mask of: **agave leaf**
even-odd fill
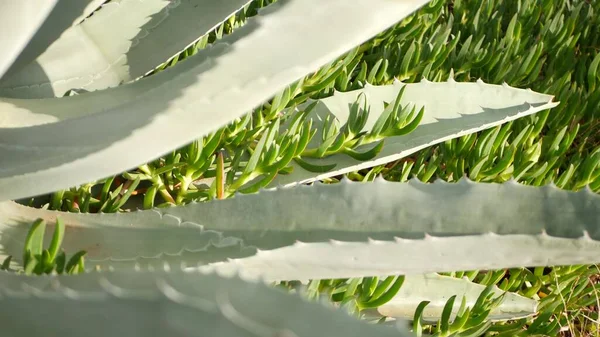
[[[46,19],[37,31],[35,35],[29,40],[27,45],[3,77],[3,80],[10,77],[35,60],[40,54],[44,53],[49,46],[60,37],[62,33],[81,17],[93,0],[59,0],[56,4]],[[47,71],[43,65],[34,64],[32,68],[39,74]],[[74,48],[63,54],[61,60],[65,60],[65,55],[73,54]],[[66,65],[73,67],[73,62]]]
[[[393,299],[375,310],[380,314],[384,316],[411,320],[419,304],[423,301],[430,301],[425,308],[421,317],[424,322],[435,323],[439,321],[447,301],[450,297],[457,295],[451,315],[451,321],[455,318],[460,307],[463,295],[466,299],[466,306],[472,309],[480,294],[487,288],[485,286],[472,282],[467,279],[461,279],[435,274],[426,274],[422,275],[408,275],[399,291]],[[493,321],[499,321],[517,319],[531,316],[537,313],[537,301],[522,296],[515,293],[508,292],[499,306],[493,309],[487,319]],[[501,296],[504,292],[495,286],[493,291],[497,296]]]
[[[73,277],[56,275],[47,277],[28,277],[5,273],[0,274],[0,290],[3,295],[0,301],[3,337],[36,336],[42,331],[46,335],[105,337],[110,336],[129,336],[133,337],[164,336],[182,337],[187,336],[255,337],[274,336],[288,337],[340,336],[409,337],[409,333],[402,329],[370,324],[357,320],[343,312],[266,285],[259,282],[245,282],[236,277],[226,278],[211,274],[189,273],[178,271],[130,272],[84,274]],[[69,322],[68,332],[65,332],[65,322]],[[33,320],[24,320],[23,317],[37,317]]]
[[[57,217],[52,238],[48,249],[49,253],[50,261],[54,262],[55,259],[58,254],[64,238],[65,227],[64,224],[60,218]]]
[[[65,272],[71,274],[72,274],[76,273],[78,265],[82,265],[83,267],[84,262],[84,258],[86,254],[86,252],[84,251],[80,251],[72,256],[66,264],[65,267]]]
[[[0,37],[0,50],[2,50],[2,59],[0,59],[0,79],[5,74],[21,53],[26,48],[29,41],[34,36],[55,6],[58,0],[49,0],[36,2],[24,1],[3,1],[0,5],[0,29],[3,33]]]
[[[86,261],[88,266],[131,268],[134,264],[160,266],[166,262],[178,265],[185,264],[191,268],[214,269],[224,272],[242,271],[246,276],[262,276],[269,280],[299,280],[400,274],[404,275],[459,270],[500,269],[524,266],[587,264],[600,262],[600,196],[586,189],[576,192],[562,191],[551,185],[540,188],[510,182],[502,184],[473,183],[466,178],[455,184],[440,182],[425,184],[413,179],[408,183],[396,183],[379,180],[368,183],[352,183],[347,181],[331,185],[301,186],[268,190],[218,201],[119,214],[77,214],[34,209],[10,202],[0,203],[1,243],[3,254],[18,256],[31,221],[39,217],[52,221],[59,215],[67,227],[63,247],[68,252],[87,250]]]
[[[0,200],[15,199],[46,193],[126,171],[218,129],[266,100],[291,82],[310,72],[405,17],[427,1],[358,0],[350,4],[344,0],[294,0],[277,2],[265,8],[242,27],[210,48],[205,49],[170,69],[127,85],[71,97],[30,100],[7,99],[0,106],[0,114],[5,114],[12,104],[21,110],[63,119],[59,122],[20,128],[0,129]],[[333,12],[337,18],[331,21]],[[283,45],[287,48],[272,48]]]
[[[138,1],[119,1],[110,2],[104,5],[91,17],[80,24],[72,26],[43,54],[34,63],[0,83],[0,94],[7,97],[34,98],[62,96],[69,90],[75,88],[89,90],[96,90],[115,86],[135,79],[147,73],[163,62],[186,48],[197,39],[223,22],[226,18],[249,2],[249,0],[225,0],[221,1],[205,0],[179,1],[154,0]],[[79,0],[69,1],[61,0],[57,9],[62,3],[77,2],[81,8],[85,3]]]
[[[25,240],[24,249],[24,254],[33,257],[37,259],[42,255],[43,247],[43,243],[46,226],[45,220],[41,219],[37,219],[32,225]]]
[[[431,82],[424,80],[419,83],[406,83],[397,82],[391,85],[377,86],[368,85],[362,89],[343,93],[337,92],[331,97],[319,100],[309,116],[317,127],[322,127],[323,120],[332,114],[344,125],[348,120],[352,105],[361,94],[366,96],[370,112],[367,122],[362,131],[370,131],[384,111],[384,102],[391,102],[397,97],[400,90],[405,87],[401,100],[402,106],[411,103],[425,108],[424,115],[417,129],[406,135],[386,138],[384,147],[373,159],[361,161],[344,154],[340,154],[321,159],[304,158],[310,165],[329,166],[336,164],[335,168],[325,173],[315,173],[305,169],[297,163],[293,163],[294,171],[288,175],[280,175],[273,181],[272,186],[305,183],[392,162],[435,144],[493,127],[541,111],[554,107],[559,104],[552,101],[553,96],[537,93],[530,90],[513,88],[506,85],[494,85],[484,83],[480,80],[475,83],[459,83],[452,80],[445,82]],[[309,148],[318,146],[319,138],[314,136]],[[362,146],[366,149],[372,148],[373,144]],[[296,109],[303,109],[303,105]],[[310,101],[305,104],[314,103]]]

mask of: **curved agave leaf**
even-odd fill
[[[169,58],[188,47],[194,41],[223,22],[226,18],[249,2],[249,0],[225,0],[221,1],[205,0],[179,1],[155,0],[144,1],[112,1],[104,5],[90,18],[66,31],[52,46],[33,63],[16,74],[0,82],[0,94],[7,97],[36,98],[62,96],[70,89],[98,90],[128,82],[144,75]],[[86,4],[79,0],[75,0],[80,6]],[[68,1],[62,0],[57,8]]]
[[[46,51],[48,47],[60,37],[62,33],[84,14],[91,4],[92,0],[59,0],[54,7],[51,12],[32,38],[28,42],[25,48],[3,77],[3,80],[10,77],[32,62],[39,56]],[[65,56],[73,53],[75,49],[71,49],[63,55],[61,61],[65,61]],[[68,66],[73,66],[73,63],[69,63]],[[5,94],[0,90],[0,95]],[[35,69],[39,72],[39,66]]]
[[[423,301],[429,301],[421,316],[424,322],[436,323],[442,317],[442,313],[448,299],[453,296],[457,295],[450,318],[454,319],[461,305],[462,298],[465,297],[467,307],[473,308],[480,294],[484,291],[486,287],[468,280],[434,274],[427,274],[423,275],[408,275],[399,291],[393,299],[375,310],[383,316],[412,320],[419,304]],[[537,301],[522,296],[515,293],[505,292],[494,286],[493,292],[498,296],[505,294],[503,301],[500,305],[492,310],[486,320],[495,321],[510,320],[528,317],[537,313]]]
[[[21,110],[62,118],[77,117],[46,124],[20,128],[0,129],[0,200],[15,199],[46,193],[122,172],[186,144],[221,127],[267,99],[288,84],[386,28],[415,10],[428,0],[395,1],[383,0],[361,0],[350,3],[346,1],[295,0],[280,1],[263,9],[259,15],[212,47],[202,51],[176,66],[153,76],[117,88],[71,97],[36,100],[37,110],[31,111],[31,104]],[[24,100],[6,100],[0,111],[5,111],[7,105],[19,106]],[[337,16],[336,20],[330,20],[332,13]],[[271,48],[283,45],[287,48]]]
[[[440,271],[498,269],[513,267],[596,263],[600,258],[600,196],[586,189],[578,192],[562,191],[551,185],[540,188],[510,182],[503,184],[474,183],[464,178],[457,184],[441,182],[424,184],[415,179],[405,184],[380,180],[370,183],[353,183],[346,181],[338,184],[306,186],[265,190],[257,194],[243,195],[219,201],[120,214],[76,214],[34,209],[8,202],[0,203],[1,243],[3,253],[19,257],[30,223],[38,217],[52,222],[58,215],[64,220],[67,230],[63,245],[69,254],[86,249],[88,265],[131,268],[134,264],[159,266],[166,262],[228,272],[239,271],[248,276],[262,276],[269,280],[299,280],[397,274],[418,274]]]
[[[0,50],[2,50],[3,56],[0,60],[0,79],[6,73],[11,66],[17,59],[19,55],[26,47],[31,38],[34,36],[55,6],[58,0],[41,0],[39,1],[18,1],[2,2],[0,5],[0,31],[3,32],[0,36]]]
[[[497,85],[487,84],[480,80],[475,83],[458,83],[451,79],[446,82],[432,82],[425,80],[419,83],[406,83],[397,82],[393,85],[377,86],[367,85],[364,89],[341,93],[337,92],[333,96],[320,100],[309,115],[313,120],[313,124],[322,127],[328,115],[332,115],[339,120],[342,126],[349,120],[349,106],[356,102],[359,95],[364,94],[369,104],[369,118],[362,131],[369,131],[384,109],[383,102],[391,102],[396,99],[400,90],[405,87],[401,100],[402,105],[412,104],[425,108],[422,120],[414,131],[406,135],[390,137],[386,138],[384,147],[374,159],[366,161],[360,161],[343,154],[335,155],[321,159],[305,158],[307,162],[320,166],[330,166],[335,164],[335,169],[325,173],[313,173],[292,162],[293,172],[287,175],[280,175],[272,182],[272,186],[311,182],[392,162],[435,144],[500,125],[534,113],[555,107],[558,103],[552,102],[553,96],[537,93],[530,90],[513,88],[507,85]],[[315,101],[310,101],[296,109],[302,109]],[[316,136],[312,141],[319,141]],[[309,147],[317,147],[318,143]]]
[[[103,337],[108,336],[187,336],[257,337],[276,336],[286,337],[341,336],[371,336],[375,337],[410,336],[407,332],[399,329],[369,324],[355,319],[342,312],[315,302],[309,302],[299,297],[257,282],[245,282],[236,277],[228,278],[197,273],[169,272],[131,272],[85,274],[74,277],[55,276],[45,277],[29,277],[0,273],[0,320],[4,337],[49,335]]]

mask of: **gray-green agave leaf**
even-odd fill
[[[119,85],[144,75],[169,58],[183,50],[202,35],[213,29],[233,13],[249,2],[249,0],[220,0],[167,1],[163,0],[129,1],[116,0],[105,4],[86,20],[70,28],[37,59],[17,73],[0,81],[0,94],[5,97],[32,98],[63,96],[67,91],[75,88],[91,91]],[[59,4],[70,2],[63,0]]]
[[[353,336],[394,337],[410,336],[405,330],[369,324],[354,319],[343,312],[299,297],[257,282],[245,282],[236,277],[225,278],[212,274],[156,271],[152,272],[91,273],[70,277],[59,276],[29,277],[0,272],[0,321],[3,337],[34,336],[87,336],[92,337],[123,336],[134,337],[165,336],[275,337]]]
[[[0,60],[0,79],[9,70],[12,65],[27,46],[31,38],[33,38],[46,19],[50,14],[59,0],[46,0],[42,1],[3,1],[0,5],[0,29],[3,33],[0,37],[0,49],[2,53]]]
[[[33,75],[39,77],[50,71],[48,64],[39,64],[39,62],[34,62],[39,56],[47,51],[48,47],[63,35],[68,28],[80,22],[100,5],[97,0],[58,0],[51,12],[32,38],[28,42],[26,47],[19,55],[19,56],[4,76],[0,76],[3,80],[17,74],[25,68],[33,70]],[[75,62],[82,62],[82,60],[73,60],[69,59],[82,45],[80,40],[78,46],[70,45],[70,50],[63,53],[59,59],[54,61],[69,67],[74,67]],[[35,84],[34,88],[39,89],[39,83],[32,83],[30,80],[26,85],[31,85]],[[3,92],[0,88],[0,94],[3,96],[11,93]]]
[[[122,268],[160,266],[164,263],[231,273],[240,272],[247,277],[263,277],[269,280],[299,280],[341,278],[398,274],[418,274],[442,271],[496,269],[515,267],[595,263],[600,261],[600,196],[586,189],[576,192],[560,190],[552,185],[539,188],[510,182],[502,184],[475,183],[463,178],[459,183],[438,182],[428,185],[412,179],[409,183],[395,183],[379,180],[369,183],[354,183],[347,181],[331,185],[300,186],[267,190],[218,201],[119,214],[76,214],[35,209],[8,202],[0,203],[0,243],[5,254],[18,256],[31,222],[38,218],[46,219],[51,224],[58,215],[64,220],[67,229],[63,245],[68,254],[86,249],[88,266]]]
[[[425,274],[423,275],[408,275],[399,291],[393,299],[376,309],[378,313],[384,316],[411,320],[419,304],[423,301],[429,301],[421,316],[424,322],[435,323],[439,321],[442,316],[443,310],[448,298],[457,295],[450,318],[454,319],[461,305],[462,298],[465,298],[466,307],[473,308],[479,297],[486,287],[468,280],[434,274]],[[500,321],[516,319],[532,316],[537,313],[537,301],[511,292],[505,292],[494,286],[495,297],[505,294],[501,304],[491,311],[487,319],[493,321]]]
[[[5,99],[0,106],[0,122],[18,110],[31,122],[30,126],[11,127],[5,124],[0,129],[0,200],[16,199],[50,192],[119,173],[137,166],[218,129],[265,101],[289,84],[402,19],[424,4],[427,0],[396,1],[382,0],[361,0],[350,3],[344,0],[291,0],[277,2],[265,8],[242,27],[209,48],[203,50],[172,68],[141,80],[115,88],[69,97],[32,100]],[[48,123],[48,119],[55,119],[55,123]]]
[[[411,104],[419,108],[424,106],[424,114],[417,128],[412,132],[404,135],[385,138],[383,149],[373,159],[361,161],[344,154],[337,154],[322,159],[304,158],[311,164],[321,166],[336,165],[332,170],[322,173],[310,172],[294,162],[292,174],[280,175],[272,182],[271,186],[310,182],[388,163],[400,159],[427,147],[455,138],[497,126],[537,112],[556,107],[558,103],[552,101],[553,96],[508,86],[487,84],[480,80],[474,83],[460,83],[451,79],[446,82],[432,82],[425,80],[419,83],[406,83],[397,82],[392,85],[376,86],[368,85],[362,89],[343,93],[337,92],[331,97],[319,100],[309,115],[315,125],[322,129],[326,117],[333,115],[342,125],[348,122],[350,107],[354,102],[363,101],[359,96],[364,95],[369,113],[368,120],[361,131],[370,131],[384,110],[384,102],[390,103],[395,100],[400,90],[404,88],[400,103],[404,106]],[[314,137],[312,147],[318,146],[321,141]],[[302,109],[314,102],[310,101],[295,109]],[[364,149],[371,149],[374,145],[363,145]]]

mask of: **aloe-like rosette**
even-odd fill
[[[36,101],[38,108],[34,111],[23,109],[43,118],[56,118],[57,122],[42,124],[31,115],[32,126],[13,128],[0,128],[0,200],[15,199],[49,192],[119,173],[148,161],[218,129],[262,103],[289,84],[402,19],[427,2],[426,0],[399,1],[382,0],[345,1],[294,0],[278,2],[266,7],[242,27],[209,48],[203,50],[172,68],[130,84],[74,97],[54,98]],[[19,101],[11,100],[0,106],[0,114],[9,116],[0,119],[10,119],[11,112],[7,105],[19,106]],[[332,12],[336,14],[337,20],[330,20]],[[327,22],[328,29],[322,30],[323,22]],[[285,45],[285,49],[271,47]]]
[[[118,214],[77,214],[35,209],[8,202],[0,204],[1,242],[3,253],[18,256],[31,222],[38,218],[46,219],[50,226],[59,215],[67,227],[63,246],[69,255],[82,249],[87,251],[87,267],[120,268],[161,266],[165,263],[228,273],[239,272],[248,277],[262,277],[269,280],[301,280],[399,274],[418,274],[440,271],[495,269],[514,267],[596,263],[600,254],[600,225],[597,215],[600,210],[600,196],[586,189],[576,192],[560,190],[554,186],[534,187],[522,185],[512,181],[502,184],[475,183],[463,178],[457,183],[438,182],[428,185],[414,179],[406,184],[378,180],[368,183],[355,183],[347,181],[330,185],[321,184],[264,190],[256,194],[238,195],[230,199]]]
[[[36,98],[62,96],[68,91],[75,88],[91,91],[116,86],[122,83],[132,81],[156,68],[161,63],[185,49],[202,35],[213,29],[249,2],[249,0],[228,0],[218,1],[204,0],[182,1],[149,0],[145,1],[119,1],[109,2],[96,9],[93,15],[84,21],[70,27],[41,55],[32,63],[27,65],[16,73],[0,81],[0,95],[7,97]],[[59,4],[73,2],[62,0]]]
[[[290,294],[258,282],[246,282],[236,277],[220,277],[214,274],[157,271],[149,272],[122,271],[111,273],[92,273],[69,277],[59,276],[33,277],[4,273],[0,273],[0,313],[3,335],[7,337],[47,335],[104,337],[109,336],[130,336],[134,337],[163,336],[194,336],[255,337],[274,336],[286,337],[341,336],[405,337],[410,335],[403,329],[369,324],[359,321],[343,312],[316,302],[310,302],[297,295]]]

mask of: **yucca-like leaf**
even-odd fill
[[[0,49],[2,52],[2,57],[0,60],[0,79],[4,75],[26,47],[31,38],[35,35],[55,6],[59,0],[39,0],[37,1],[3,1],[0,5],[0,31],[3,33],[0,36]]]
[[[419,304],[424,301],[429,301],[420,318],[425,322],[434,323],[439,321],[449,298],[456,296],[450,318],[454,320],[462,304],[462,298],[465,298],[466,307],[473,308],[480,294],[484,291],[486,287],[468,280],[434,274],[426,274],[422,275],[408,275],[399,291],[393,299],[376,309],[378,313],[384,316],[400,318],[411,320]],[[514,293],[507,292],[504,296],[502,303],[491,311],[487,319],[493,321],[510,320],[533,316],[537,311],[537,301]],[[494,286],[495,298],[505,293],[501,290]]]
[[[151,0],[141,1],[126,1],[116,0],[103,5],[93,16],[81,23],[70,28],[42,55],[36,61],[12,76],[0,81],[0,94],[7,97],[36,98],[62,96],[70,89],[98,90],[128,82],[144,75],[172,56],[183,50],[200,37],[220,24],[229,16],[249,2],[249,0],[226,0],[220,1],[204,0],[182,1]],[[64,3],[74,2],[62,0],[57,8]],[[80,6],[86,4],[82,1],[76,0]],[[60,12],[64,17],[64,9]]]
[[[432,82],[425,80],[419,83],[406,83],[397,82],[392,85],[377,86],[367,85],[364,89],[341,93],[337,91],[333,96],[317,101],[309,116],[320,131],[326,118],[336,117],[341,126],[348,122],[350,107],[353,103],[366,101],[370,116],[360,131],[367,131],[377,127],[377,121],[384,110],[384,102],[390,103],[394,101],[399,91],[403,89],[401,104],[405,106],[410,104],[419,108],[424,107],[424,113],[417,128],[412,132],[405,135],[387,137],[382,150],[371,160],[357,160],[345,154],[339,154],[320,159],[303,158],[308,164],[324,167],[334,167],[325,173],[318,173],[305,169],[297,163],[292,163],[294,170],[291,174],[278,176],[271,186],[309,182],[388,163],[409,155],[427,147],[455,138],[493,127],[541,111],[555,107],[558,103],[552,101],[552,96],[534,92],[530,90],[513,88],[507,85],[498,85],[486,84],[480,80],[475,83],[458,83],[451,79],[446,82]],[[310,100],[296,109],[302,109],[314,102]],[[312,147],[318,146],[319,137],[314,137]],[[363,149],[369,149],[374,145],[364,145]]]
[[[9,337],[46,335],[103,337],[108,336],[146,337],[151,336],[186,336],[259,337],[274,336],[287,337],[342,336],[405,337],[410,335],[403,329],[368,324],[355,319],[340,311],[315,302],[311,302],[258,282],[245,282],[236,277],[224,278],[213,274],[187,273],[176,271],[136,272],[131,271],[112,273],[93,273],[67,277],[63,276],[29,277],[0,272],[0,320],[3,336]]]
[[[78,96],[35,100],[35,110],[30,106],[22,110],[62,121],[23,128],[0,128],[0,200],[15,199],[50,192],[121,172],[141,164],[216,130],[263,102],[290,83],[400,20],[422,5],[426,0],[399,1],[377,0],[344,1],[293,0],[278,2],[265,8],[245,25],[210,48],[205,49],[172,68],[128,85]],[[20,106],[21,100],[6,100],[0,107],[0,113],[7,114],[7,105]],[[286,48],[272,48],[283,44]],[[337,20],[330,20],[334,13]]]
[[[379,179],[370,183],[352,183],[347,181],[332,185],[301,186],[268,190],[218,201],[120,214],[76,214],[34,209],[8,202],[0,203],[1,243],[3,252],[18,257],[30,223],[38,218],[48,219],[49,225],[57,215],[64,220],[67,230],[63,245],[68,254],[85,249],[87,266],[130,268],[135,264],[160,266],[165,262],[228,272],[242,271],[246,276],[261,276],[271,280],[300,280],[398,274],[418,274],[440,271],[495,269],[514,267],[593,263],[598,262],[600,254],[600,197],[586,189],[576,192],[562,191],[551,185],[542,188],[520,185],[512,181],[502,184],[474,183],[465,178],[454,184],[439,181],[433,184],[424,184],[415,179],[405,183],[387,182]]]

